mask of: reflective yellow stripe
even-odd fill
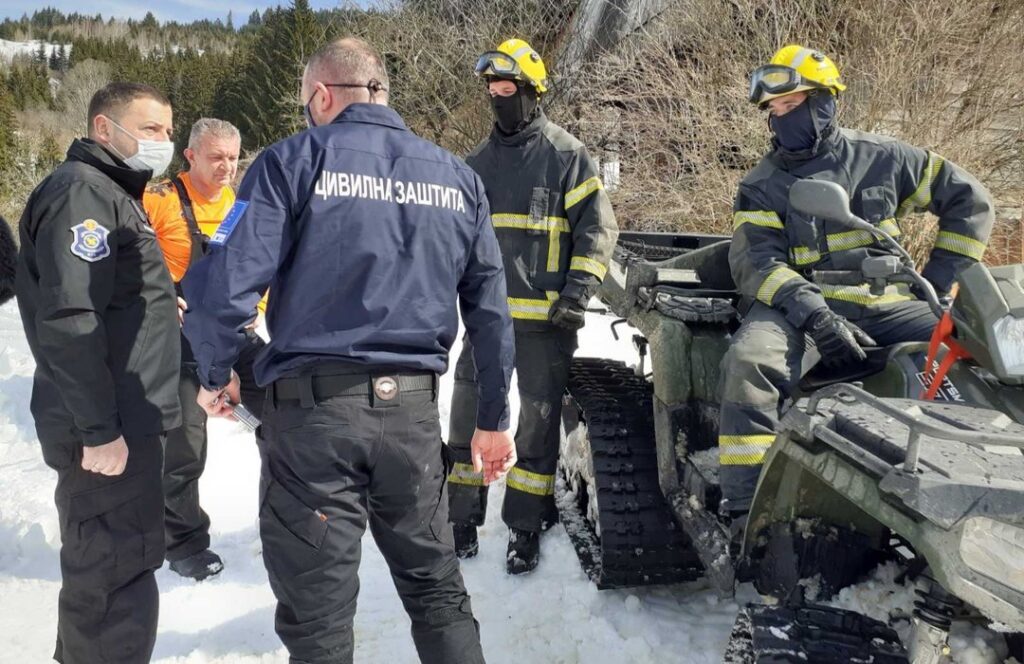
[[[821,255],[817,250],[802,246],[798,246],[790,248],[790,254],[791,262],[799,266],[807,265],[821,261]]]
[[[969,257],[979,261],[981,260],[986,249],[985,243],[965,235],[954,233],[950,231],[939,231],[934,247],[942,249]]]
[[[549,235],[548,241],[547,272],[558,272],[561,252],[560,234],[571,232],[567,218],[551,216],[546,217],[542,220],[534,220],[527,214],[498,213],[492,215],[492,225],[496,228],[548,231]]]
[[[800,275],[789,268],[781,267],[773,271],[762,283],[755,298],[770,306],[775,295],[784,284],[794,279],[801,279]]]
[[[906,199],[900,203],[896,214],[897,218],[902,217],[916,209],[926,209],[932,200],[932,188],[943,162],[943,158],[929,150],[928,155],[928,161],[921,175],[921,180],[913,193]]]
[[[544,321],[548,320],[550,308],[552,304],[558,297],[558,293],[554,291],[546,291],[547,300],[524,298],[517,298],[509,297],[507,298],[512,318],[524,320],[539,320]]]
[[[600,179],[596,175],[586,180],[578,186],[565,194],[564,208],[567,210],[579,203],[587,197],[597,191],[604,188]]]
[[[783,230],[784,226],[778,214],[773,211],[762,211],[736,211],[733,215],[733,229],[735,230],[744,224],[749,223],[758,226]]]
[[[549,216],[541,220],[531,220],[530,216],[525,214],[499,213],[491,215],[492,225],[496,228],[505,228],[525,230],[540,230],[547,231],[570,232],[568,220],[562,217]]]
[[[555,483],[555,476],[536,473],[524,470],[518,467],[513,467],[508,474],[506,483],[508,488],[539,496],[544,496],[553,495]]]
[[[595,276],[599,279],[603,280],[607,271],[607,267],[599,262],[588,257],[582,256],[574,256],[571,261],[570,266],[570,270],[577,270],[586,272]]]
[[[829,251],[833,252],[853,249],[874,244],[877,240],[876,236],[866,230],[855,230],[838,233],[828,234],[826,238]],[[880,222],[877,227],[897,238],[901,232],[895,220],[890,218]]]
[[[882,295],[871,295],[868,285],[856,286],[846,286],[830,284],[819,284],[822,294],[827,299],[838,300],[863,305],[878,305],[913,300],[914,298],[910,293],[908,285],[902,284],[887,287]]]
[[[450,483],[474,486],[484,486],[483,472],[478,473],[473,470],[473,466],[469,464],[455,462],[453,468],[448,477]]]
[[[559,272],[559,262],[561,250],[560,241],[561,230],[553,228],[549,233],[547,268],[547,272]]]
[[[721,465],[757,465],[763,463],[765,455],[776,439],[776,434],[755,434],[753,435],[719,435],[719,461]]]

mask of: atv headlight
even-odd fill
[[[1017,318],[1011,315],[1007,315],[997,320],[993,325],[993,335],[995,342],[996,350],[999,354],[1007,374],[1016,377],[1024,376],[1024,319]]]
[[[1020,565],[1024,557],[1024,529],[983,517],[972,517],[965,522],[960,543],[960,555],[965,564],[973,570],[990,578],[1019,592],[1024,592],[1024,565]]]

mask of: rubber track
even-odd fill
[[[593,456],[600,526],[599,550],[600,560],[591,574],[600,589],[690,581],[700,577],[702,569],[684,534],[675,521],[659,487],[652,413],[652,387],[622,363],[606,360],[583,358],[573,361],[569,390],[583,411]],[[591,530],[589,542],[574,542],[585,568],[593,553],[595,535]]]

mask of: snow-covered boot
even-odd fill
[[[170,562],[170,569],[183,577],[192,578],[198,582],[222,572],[223,563],[220,557],[211,550],[207,549],[183,559]]]
[[[479,550],[478,540],[477,527],[472,525],[459,523],[453,523],[453,530],[455,550],[457,557],[461,559],[470,558],[476,556]]]
[[[523,574],[531,571],[537,567],[539,560],[539,542],[540,532],[522,530],[510,527],[510,532],[507,556],[507,573],[511,575]]]

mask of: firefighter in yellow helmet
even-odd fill
[[[560,434],[561,397],[566,388],[572,356],[577,346],[577,330],[583,326],[585,308],[604,277],[617,236],[617,224],[595,164],[581,142],[545,117],[540,103],[550,84],[543,59],[527,42],[511,38],[479,57],[475,73],[485,81],[496,122],[490,135],[465,160],[480,175],[485,187],[503,258],[510,311],[515,326],[516,364],[521,405],[516,441],[519,463],[509,471],[502,513],[510,532],[506,571],[513,575],[530,571],[539,563],[539,534],[558,520],[553,495]],[[470,461],[470,443],[475,425],[477,391],[473,354],[467,343],[456,367],[449,441],[455,462],[450,477],[450,518],[454,526],[456,550],[461,558],[477,554],[477,527],[484,522],[487,490]]]
[[[767,112],[773,136],[772,150],[741,182],[734,206],[733,237],[729,257],[732,274],[743,299],[742,323],[723,362],[723,395],[719,442],[724,511],[732,516],[738,533],[745,519],[764,457],[774,442],[780,407],[806,372],[819,362],[838,367],[866,360],[865,347],[928,339],[937,321],[927,304],[905,285],[891,285],[880,293],[857,281],[864,258],[896,253],[869,233],[854,231],[833,220],[808,217],[788,207],[788,189],[796,179],[811,178],[839,183],[850,194],[852,212],[899,239],[906,214],[926,210],[937,216],[940,230],[923,274],[941,295],[949,292],[959,270],[982,258],[993,222],[993,205],[988,193],[969,173],[935,153],[886,137],[840,128],[836,122],[836,96],[845,89],[835,63],[820,51],[792,44],[779,50],[768,64],[757,69],[750,79],[749,100]]]

